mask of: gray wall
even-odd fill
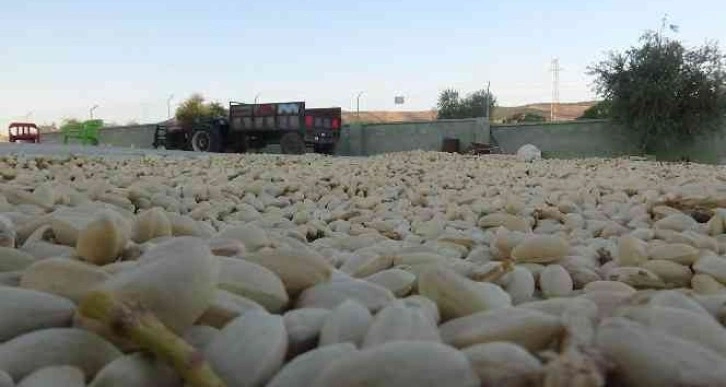
[[[606,120],[586,120],[561,123],[524,123],[508,125],[494,125],[491,129],[491,135],[495,143],[506,153],[514,153],[524,144],[532,144],[536,146],[546,155],[557,157],[609,156],[638,153],[634,143],[628,136],[626,131]]]
[[[346,126],[342,129],[337,151],[338,155],[365,156],[391,152],[414,150],[441,150],[444,138],[457,138],[460,142],[460,148],[464,149],[472,142],[489,143],[489,125],[487,120],[483,118],[475,118],[474,119],[444,120],[421,122],[411,122],[376,124],[355,124]]]
[[[155,125],[152,124],[148,125],[127,126],[117,127],[111,127],[103,128],[99,133],[99,140],[102,145],[106,145],[126,148],[130,147],[137,148],[152,148]],[[63,144],[63,135],[59,132],[53,133],[45,133],[41,134],[41,141],[44,143],[59,144]],[[69,143],[78,144],[79,140],[73,139],[69,139]]]
[[[530,143],[541,149],[545,157],[567,158],[576,157],[599,157],[640,154],[635,142],[629,135],[626,129],[607,120],[580,120],[558,123],[535,123],[504,125],[493,125],[491,129],[492,141],[506,153],[515,153],[520,146]],[[683,157],[688,157],[693,161],[709,163],[726,164],[726,126],[719,132],[694,138],[691,142],[681,142],[671,149],[660,149],[651,154],[659,160],[673,160]]]
[[[687,155],[694,161],[719,164],[726,164],[726,126],[721,131],[707,136],[703,136],[696,139],[691,143],[683,144],[679,145],[679,149],[682,155]]]
[[[346,125],[341,131],[341,137],[336,154],[348,156],[363,156],[410,150],[440,150],[445,137],[459,138],[461,149],[465,149],[471,142],[492,143],[499,146],[504,153],[515,153],[520,146],[530,143],[540,148],[545,157],[567,158],[574,157],[612,156],[640,153],[624,129],[606,120],[587,120],[558,123],[538,123],[489,126],[485,119],[444,120],[425,122],[412,122],[379,124]],[[693,161],[726,164],[726,128],[719,133],[698,138],[687,144],[679,144],[678,149],[660,151],[654,155],[659,159],[666,160],[688,155]],[[100,132],[100,144],[126,148],[151,148],[155,124],[125,127],[105,128]],[[61,133],[43,133],[41,139],[45,143],[62,143]],[[269,146],[264,152],[280,153],[277,146]]]

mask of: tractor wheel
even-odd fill
[[[315,144],[313,148],[315,153],[323,154],[328,155],[332,155],[334,152],[334,144]]]
[[[199,129],[194,131],[190,141],[192,150],[199,152],[220,152],[222,149],[222,139],[218,129],[214,128],[206,128],[204,129]]]
[[[304,141],[302,137],[299,133],[295,132],[291,132],[284,134],[280,140],[280,144],[281,150],[283,154],[287,154],[300,155],[306,153],[306,146]]]
[[[248,137],[246,136],[242,136],[237,145],[237,152],[240,153],[248,153],[251,148],[250,147],[250,142]]]

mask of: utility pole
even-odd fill
[[[550,71],[552,72],[552,93],[551,110],[551,114],[550,121],[556,121],[557,117],[557,108],[560,102],[559,89],[559,74],[562,69],[559,65],[559,58],[553,58]]]
[[[172,94],[170,94],[166,101],[167,103],[167,118],[170,119],[171,117],[171,102],[174,97],[174,95]]]
[[[485,107],[487,121],[491,121],[490,118],[490,108],[491,104],[490,101],[491,97],[490,90],[490,81],[488,81],[487,86],[486,106]]]
[[[361,96],[365,93],[362,91],[358,93],[356,99],[356,120],[359,124],[360,120],[360,100]]]
[[[90,118],[91,120],[94,119],[94,111],[100,106],[98,105],[94,105],[94,106],[90,108],[89,112],[90,114]]]

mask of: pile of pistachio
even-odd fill
[[[319,156],[215,155],[203,158],[145,157],[111,160],[77,157],[51,158],[12,156],[0,157],[0,386],[112,387],[253,386],[285,387],[404,386],[725,386],[726,377],[726,171],[716,166],[657,163],[627,159],[538,160],[529,164],[511,156],[465,156],[432,152],[405,152],[360,159]]]

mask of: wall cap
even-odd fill
[[[583,125],[597,123],[609,123],[616,124],[612,121],[607,119],[583,119],[581,120],[560,121],[552,122],[524,122],[507,124],[501,123],[495,123],[491,124],[491,128],[513,128],[525,126],[555,126],[562,125],[560,126],[569,125],[577,125],[581,124]]]

